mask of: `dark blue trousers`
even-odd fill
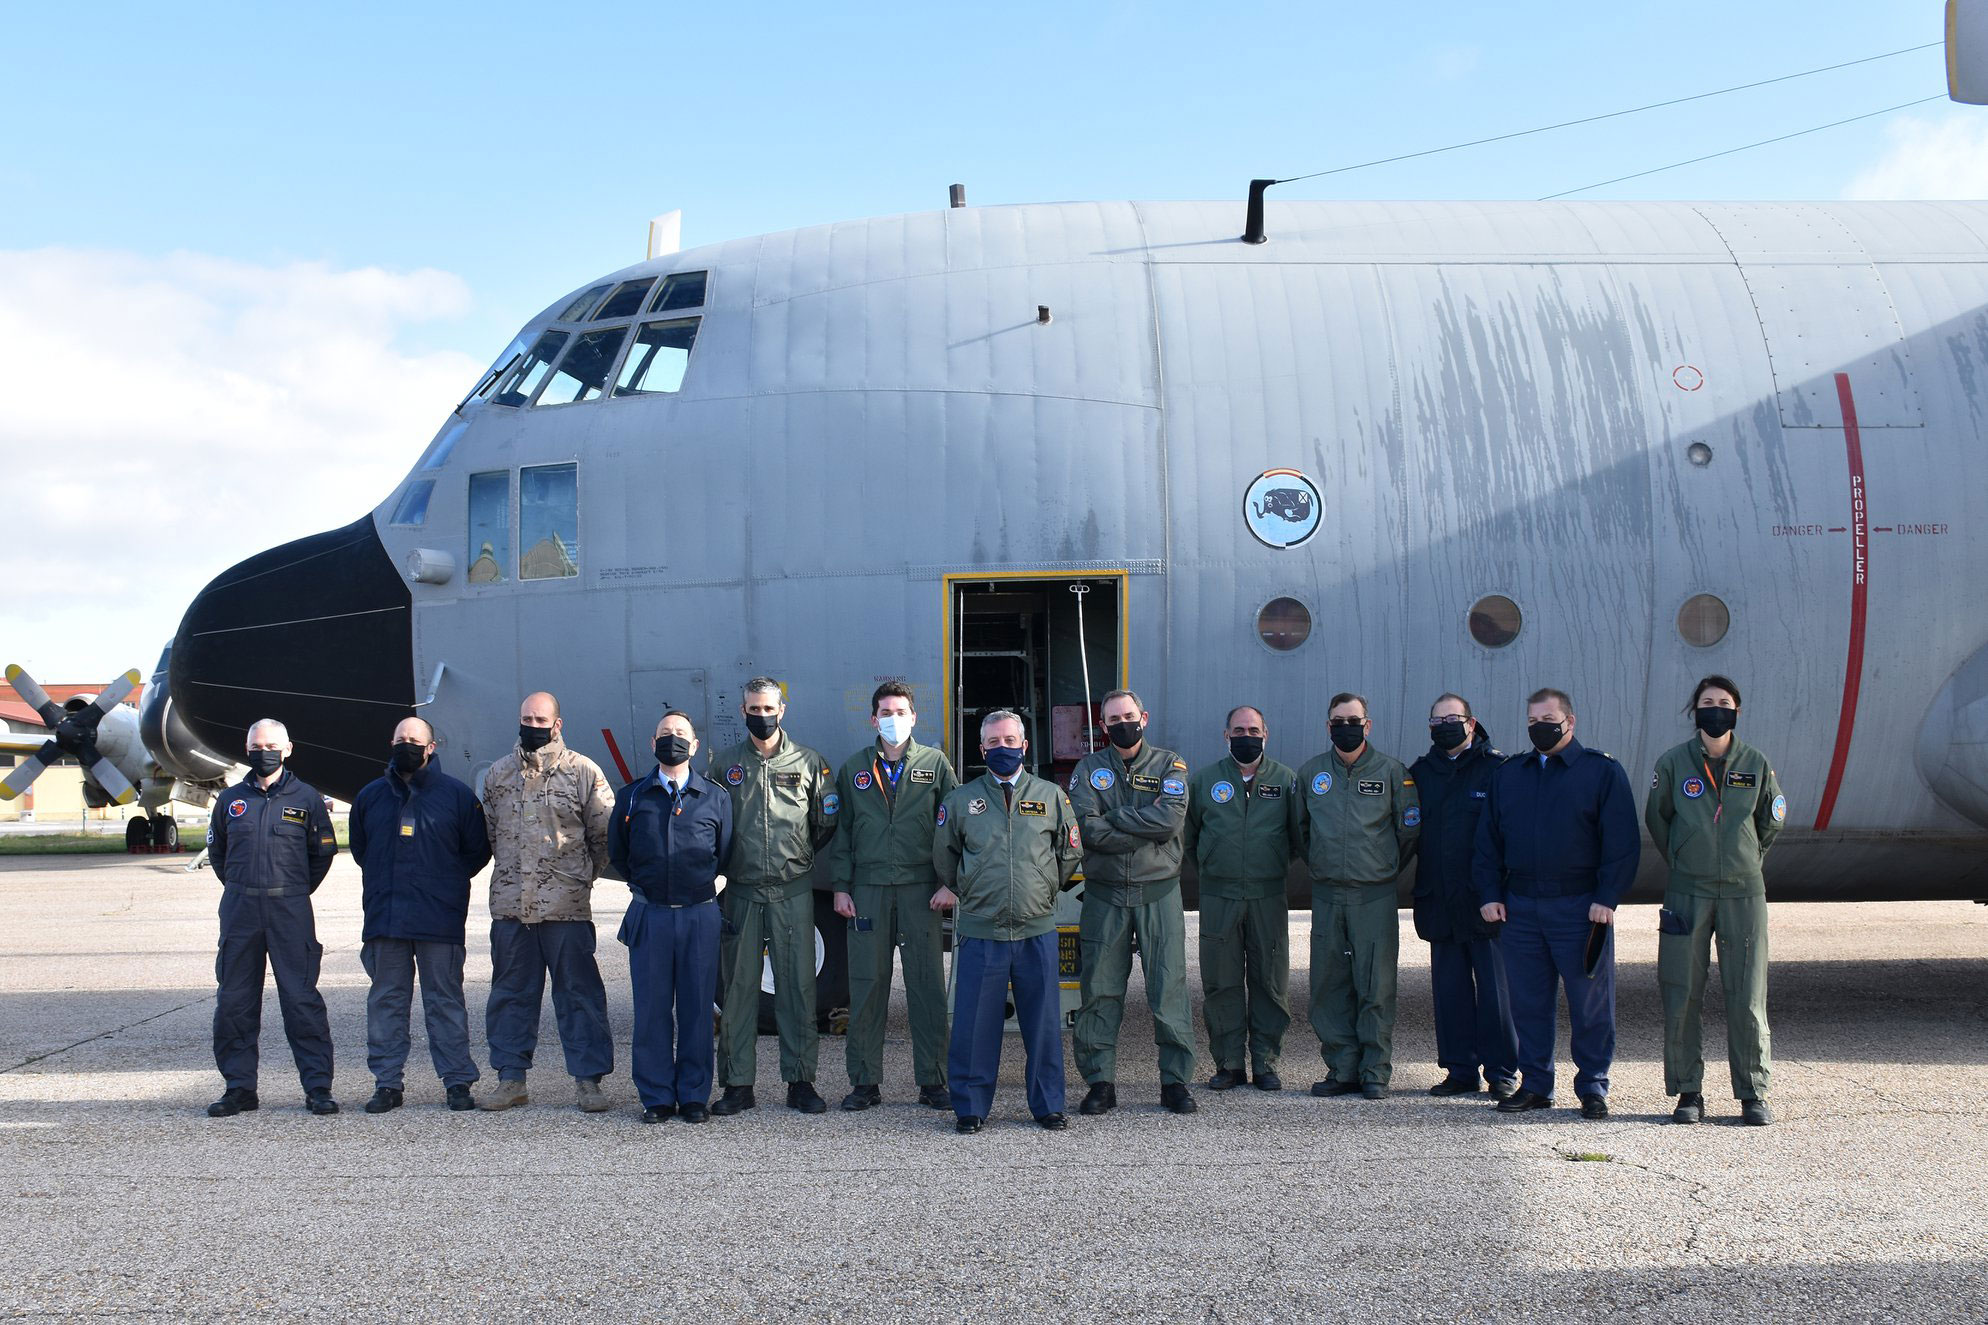
[[[1027,1097],[1031,1114],[1037,1118],[1065,1111],[1065,1084],[1058,959],[1058,935],[1054,932],[1014,942],[969,938],[958,939],[954,955],[955,1004],[948,1067],[951,1102],[957,1116],[988,1118],[999,1073],[1008,989],[1012,983],[1016,1014],[1027,1057]]]
[[[1549,1097],[1553,1096],[1559,989],[1564,985],[1571,1024],[1570,1052],[1576,1066],[1575,1089],[1577,1096],[1606,1095],[1615,1047],[1615,998],[1613,932],[1592,979],[1583,973],[1593,893],[1569,897],[1537,898],[1512,895],[1507,898],[1508,920],[1500,936],[1517,1038],[1521,1088]]]
[[[577,1078],[597,1078],[613,1070],[613,1045],[607,1015],[605,990],[595,958],[596,928],[592,921],[545,921],[529,925],[513,919],[493,919],[491,930],[492,981],[486,1012],[486,1029],[492,1065],[502,1080],[524,1080],[532,1062],[538,1038],[542,1002],[549,973],[557,1025],[568,1073]]]
[[[633,1000],[632,1078],[644,1109],[708,1102],[713,1078],[715,1053],[714,1016],[718,986],[720,917],[716,900],[682,907],[655,905],[633,896],[617,937],[628,947]]]
[[[213,1044],[216,1063],[229,1088],[257,1089],[260,1032],[266,970],[273,970],[285,1032],[304,1090],[331,1087],[334,1058],[326,1006],[317,988],[323,948],[316,938],[312,905],[308,892],[300,886],[292,896],[264,896],[243,888],[224,887],[219,907],[220,930],[216,963],[217,997],[213,1023]]]
[[[1510,1084],[1516,1080],[1518,1048],[1503,953],[1499,941],[1493,937],[1453,941],[1435,941],[1430,944],[1432,986],[1439,1066],[1458,1076],[1476,1077],[1481,1069],[1486,1082]]]

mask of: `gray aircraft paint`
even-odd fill
[[[1901,895],[1977,895],[1988,794],[1988,687],[1977,440],[1988,404],[1988,204],[1272,204],[1266,245],[1238,243],[1239,205],[1118,203],[972,208],[845,223],[675,253],[602,279],[708,269],[703,321],[680,393],[519,410],[473,400],[442,431],[460,430],[437,481],[423,527],[391,526],[398,489],[375,514],[390,554],[440,548],[458,562],[448,583],[413,585],[416,693],[445,665],[431,715],[459,772],[472,777],[512,744],[518,696],[539,687],[561,695],[569,740],[610,767],[602,727],[639,770],[662,701],[691,709],[707,750],[741,739],[739,682],[764,671],[790,684],[789,730],[834,761],[868,740],[867,697],[880,676],[918,686],[924,739],[941,734],[943,574],[976,571],[1128,571],[1129,675],[1154,712],[1153,736],[1197,763],[1219,755],[1221,716],[1237,701],[1262,705],[1277,755],[1295,764],[1324,746],[1325,699],[1342,688],[1371,698],[1376,745],[1407,759],[1427,748],[1422,718],[1440,690],[1465,693],[1506,748],[1521,742],[1524,694],[1549,683],[1575,696],[1580,739],[1621,759],[1640,798],[1657,755],[1690,734],[1681,708],[1700,674],[1730,673],[1746,692],[1741,735],[1773,756],[1791,806],[1770,878],[1777,896],[1838,894],[1879,874]],[[570,460],[580,467],[579,577],[467,585],[466,475]],[[1854,734],[1829,830],[1814,832],[1845,692],[1853,550],[1839,372],[1855,392],[1868,498],[1868,614]],[[1260,473],[1300,469],[1322,494],[1321,527],[1301,545],[1278,551],[1249,533],[1242,494]],[[1525,629],[1506,649],[1482,648],[1465,629],[1471,604],[1495,592],[1521,605]],[[1283,655],[1256,639],[1257,609],[1282,595],[1311,609],[1311,640]],[[1702,592],[1730,605],[1731,630],[1709,649],[1683,642],[1677,608]],[[564,297],[524,328],[527,343],[570,302]]]

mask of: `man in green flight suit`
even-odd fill
[[[1194,1071],[1195,1056],[1185,975],[1184,918],[1179,886],[1182,829],[1187,809],[1187,764],[1175,753],[1144,742],[1147,715],[1136,693],[1117,689],[1104,696],[1099,717],[1111,747],[1080,760],[1070,780],[1070,798],[1078,819],[1084,851],[1085,882],[1080,925],[1083,966],[1080,1004],[1073,1037],[1078,1067],[1090,1086],[1079,1112],[1097,1116],[1115,1107],[1116,1050],[1134,942],[1138,944],[1159,1050],[1163,1107],[1181,1115],[1198,1109],[1187,1084]]]
[[[710,1113],[725,1117],[755,1107],[756,1046],[762,949],[769,952],[773,970],[782,1080],[788,1082],[787,1107],[815,1115],[827,1110],[814,1085],[818,1058],[812,885],[809,877],[815,855],[834,835],[839,802],[827,764],[818,753],[791,740],[780,726],[786,706],[779,682],[763,675],[747,682],[741,704],[750,739],[713,755],[707,775],[728,790],[733,804],[733,842],[720,901],[725,930],[721,938],[720,968],[724,1009],[718,1061],[725,1091]]]
[[[1399,761],[1376,750],[1367,741],[1371,725],[1364,697],[1344,691],[1332,697],[1327,714],[1333,749],[1314,757],[1298,771],[1296,783],[1304,808],[1300,826],[1313,889],[1311,952],[1311,1018],[1329,1074],[1311,1087],[1314,1096],[1329,1097],[1359,1093],[1373,1101],[1389,1096],[1399,937],[1397,878],[1413,857],[1419,835],[1420,805],[1412,777]]]
[[[843,1111],[862,1111],[879,1104],[883,1048],[894,952],[901,953],[920,1103],[939,1110],[950,1106],[945,1064],[948,1037],[941,908],[935,901],[938,881],[933,862],[936,811],[959,780],[943,752],[911,739],[916,717],[913,691],[900,681],[885,681],[872,694],[872,721],[879,738],[850,756],[836,774],[840,826],[827,854],[837,914],[848,920],[850,1015],[845,1046],[850,1092],[840,1103]]]
[[[1197,865],[1200,908],[1200,952],[1205,1018],[1216,1068],[1209,1089],[1226,1090],[1252,1079],[1245,1065],[1245,1038],[1258,1089],[1281,1090],[1278,1066],[1289,1021],[1289,947],[1286,884],[1300,805],[1293,769],[1264,755],[1268,721],[1256,707],[1240,706],[1229,713],[1224,729],[1229,755],[1193,774],[1183,836],[1184,851]]]

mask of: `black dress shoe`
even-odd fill
[[[469,1084],[458,1084],[447,1087],[446,1095],[447,1107],[452,1111],[470,1111],[476,1108]]]
[[[1115,1084],[1111,1082],[1099,1082],[1091,1085],[1079,1108],[1080,1113],[1089,1116],[1101,1115],[1108,1112],[1116,1106]]]
[[[1187,1086],[1182,1083],[1168,1083],[1162,1085],[1161,1096],[1162,1107],[1176,1114],[1191,1114],[1198,1111],[1198,1105]]]
[[[645,1108],[641,1115],[641,1121],[646,1124],[659,1124],[677,1113],[674,1105],[663,1105]]]
[[[711,1114],[718,1116],[730,1116],[755,1107],[754,1087],[748,1086],[726,1086],[719,1101],[710,1106]]]
[[[1329,1079],[1313,1083],[1309,1092],[1316,1097],[1327,1098],[1359,1093],[1361,1089],[1359,1082]]]
[[[1679,1124],[1696,1124],[1702,1121],[1704,1109],[1703,1093],[1695,1092],[1684,1092],[1679,1095],[1672,1116],[1672,1122]]]
[[[1515,1113],[1546,1109],[1552,1107],[1550,1098],[1529,1090],[1520,1089],[1497,1103],[1496,1108],[1498,1112]]]
[[[1284,1088],[1280,1076],[1273,1070],[1262,1070],[1255,1073],[1254,1084],[1259,1090],[1268,1091],[1280,1091]]]
[[[963,1115],[956,1118],[955,1131],[960,1134],[970,1134],[977,1133],[982,1129],[983,1119],[977,1116]]]
[[[1488,1092],[1495,1101],[1501,1102],[1511,1097],[1517,1088],[1515,1083],[1510,1081],[1491,1081],[1488,1086]]]
[[[1212,1075],[1207,1084],[1209,1089],[1217,1091],[1225,1091],[1246,1083],[1249,1075],[1241,1068],[1220,1068]]]
[[[208,1116],[216,1118],[230,1117],[245,1112],[255,1111],[260,1107],[256,1090],[240,1088],[227,1088],[222,1097],[206,1107]]]
[[[1582,1097],[1580,1112],[1583,1119],[1590,1120],[1604,1120],[1610,1115],[1605,1097],[1598,1094],[1590,1094]]]
[[[1448,1097],[1478,1093],[1482,1088],[1476,1075],[1465,1076],[1457,1073],[1450,1073],[1440,1082],[1430,1088],[1428,1094],[1434,1097]]]
[[[328,1088],[321,1087],[306,1090],[305,1106],[310,1113],[320,1116],[333,1115],[340,1111]]]
[[[919,1104],[935,1110],[950,1108],[950,1096],[948,1087],[941,1085],[923,1085],[919,1091]]]
[[[362,1107],[367,1114],[381,1114],[400,1107],[403,1103],[404,1095],[403,1089],[379,1087]]]
[[[1743,1124],[1751,1126],[1766,1126],[1772,1123],[1772,1113],[1766,1101],[1761,1099],[1741,1100]]]
[[[881,1103],[880,1088],[875,1085],[857,1085],[841,1101],[839,1107],[844,1111],[854,1112],[863,1111],[877,1106]]]
[[[1364,1099],[1371,1100],[1383,1100],[1388,1098],[1391,1092],[1389,1086],[1384,1084],[1375,1082],[1361,1084],[1360,1091]]]
[[[700,1124],[708,1122],[711,1114],[711,1107],[702,1101],[690,1101],[679,1106],[679,1115],[684,1123],[691,1124]]]
[[[786,1103],[788,1108],[811,1115],[826,1113],[827,1105],[811,1082],[795,1082],[788,1085]]]
[[[1057,1131],[1066,1130],[1068,1125],[1066,1116],[1060,1112],[1054,1112],[1037,1117],[1038,1125],[1045,1130]]]

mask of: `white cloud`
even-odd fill
[[[1845,198],[1891,200],[1988,198],[1988,114],[1978,112],[1935,120],[1908,115],[1888,124],[1889,147],[1877,161],[1854,177],[1844,193]]]
[[[268,267],[187,252],[155,259],[118,252],[46,249],[0,252],[0,444],[9,553],[0,586],[0,661],[18,661],[44,681],[83,681],[135,666],[147,674],[192,596],[227,565],[288,539],[351,522],[386,496],[484,365],[459,352],[404,353],[395,338],[408,324],[462,316],[471,300],[463,281],[444,271],[336,270],[314,262]]]

